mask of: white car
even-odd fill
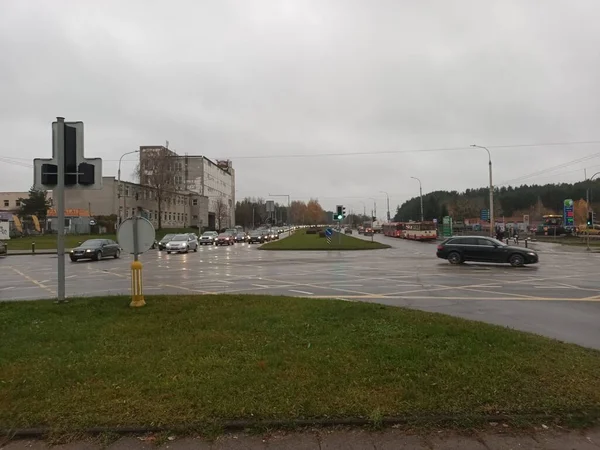
[[[214,231],[208,231],[203,233],[199,240],[200,245],[214,245],[215,242],[218,235],[218,233]]]
[[[177,253],[182,252],[188,253],[190,249],[197,253],[198,247],[198,242],[194,236],[190,234],[178,234],[170,241],[166,245],[166,249],[169,255],[172,251]]]

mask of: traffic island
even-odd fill
[[[264,244],[259,248],[262,250],[294,250],[317,251],[324,251],[333,250],[340,251],[363,250],[373,250],[390,248],[390,246],[379,242],[366,240],[353,237],[349,235],[334,232],[330,239],[326,238],[324,230],[308,230],[304,229],[296,232],[285,238]]]
[[[60,434],[104,430],[186,430],[192,432],[212,427],[279,427],[345,423],[349,425],[403,423],[418,429],[434,425],[453,429],[501,420],[518,424],[538,423],[542,420],[569,426],[579,419],[592,424],[600,416],[600,352],[509,329],[437,314],[367,303],[298,298],[243,295],[214,295],[206,296],[147,296],[145,308],[128,308],[130,297],[71,298],[68,304],[58,305],[50,301],[0,302],[0,430],[38,429]]]

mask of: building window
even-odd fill
[[[134,208],[132,208],[131,213],[131,217],[132,217],[136,215],[136,209]]]
[[[149,211],[148,215],[148,219],[151,220],[152,220],[152,211]]]
[[[21,205],[20,199],[19,201],[18,198],[15,202],[15,206],[18,207],[22,206]]]
[[[198,215],[193,215],[192,218],[195,222],[198,218]]]
[[[198,199],[196,198],[195,197],[192,201],[192,205],[195,206],[199,205],[198,204]]]
[[[125,186],[125,196],[128,197],[130,193],[129,188],[129,186]]]
[[[177,213],[177,221],[180,222],[181,222],[181,213]]]
[[[184,222],[187,223],[188,217],[187,219],[187,214],[185,214],[184,217]]]
[[[9,207],[9,200],[4,200],[4,207]]]
[[[168,220],[171,221],[172,221],[172,214],[170,211],[168,214]]]

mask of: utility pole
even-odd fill
[[[421,222],[425,221],[424,220],[424,214],[423,201],[422,188],[422,184],[420,179],[416,177],[411,177],[411,178],[416,180],[419,182],[420,194],[420,208]]]
[[[387,222],[390,222],[391,217],[390,214],[390,207],[389,194],[385,191],[379,191],[382,193],[386,194],[387,204]]]
[[[117,196],[119,200],[118,204],[119,224],[123,222],[123,218],[121,214],[121,209],[125,218],[127,215],[125,209],[126,205],[125,204],[125,198],[124,191],[123,187],[121,183],[121,163],[124,156],[135,153],[139,153],[139,150],[135,150],[133,151],[127,152],[122,155],[119,160],[118,169],[118,192]],[[123,204],[122,209],[121,206],[120,198],[123,197]],[[142,170],[141,166],[139,170]]]
[[[57,278],[58,282],[57,291],[57,302],[61,303],[65,302],[65,242],[64,234],[65,228],[65,202],[64,195],[65,173],[65,146],[64,117],[57,117],[56,145],[57,183],[52,197],[56,197],[57,211],[57,255],[58,259],[57,272]]]
[[[286,222],[287,220],[287,225],[290,225],[290,213],[291,207],[290,198],[291,198],[290,194],[269,194],[270,197],[287,197],[288,202],[287,213]]]
[[[495,228],[494,205],[493,200],[493,188],[492,171],[492,167],[491,154],[488,148],[473,144],[470,147],[479,148],[486,150],[488,154],[489,164],[489,182],[490,188],[489,186],[490,212],[490,234],[492,237],[494,236]]]

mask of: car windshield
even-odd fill
[[[232,236],[228,233],[222,233],[218,236],[223,238],[227,237],[229,237]]]
[[[214,235],[214,232],[206,232],[201,236],[204,236],[209,237]]]
[[[173,234],[169,234],[165,235],[162,239],[162,241],[167,241],[172,239],[176,236]]]
[[[176,241],[187,241],[188,239],[188,235],[177,235],[171,240]]]
[[[253,231],[248,234],[251,236],[258,237],[262,235],[263,233],[259,231]]]
[[[104,242],[103,240],[94,239],[92,240],[88,240],[82,243],[81,247],[97,247],[101,246]]]

